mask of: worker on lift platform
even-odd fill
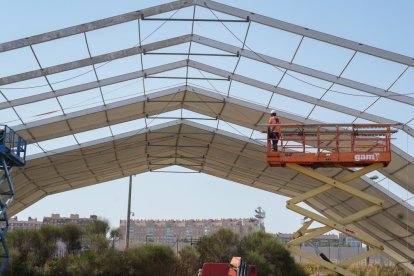
[[[273,151],[278,151],[278,144],[277,146],[280,136],[281,129],[278,125],[282,123],[280,118],[277,115],[275,110],[271,110],[271,116],[268,121],[268,139],[272,139],[272,147]]]

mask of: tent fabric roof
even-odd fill
[[[176,120],[145,129],[122,134],[89,142],[81,146],[76,145],[63,148],[51,153],[40,153],[29,158],[28,166],[14,173],[16,195],[14,204],[10,207],[10,213],[15,214],[47,195],[98,183],[130,175],[163,168],[175,164],[193,170],[234,181],[249,186],[290,197],[306,192],[323,184],[318,181],[285,168],[273,168],[268,166],[265,159],[266,149],[264,144],[245,137],[186,120]],[[358,229],[370,234],[378,240],[384,242],[388,250],[408,259],[413,249],[411,245],[414,241],[412,235],[407,236],[407,228],[410,233],[414,230],[414,209],[410,205],[402,203],[397,197],[390,196],[383,188],[366,178],[350,181],[350,185],[385,200],[384,211],[366,218],[353,225]],[[328,217],[337,219],[369,206],[365,202],[336,189],[332,190],[307,202],[312,207]],[[317,169],[326,175],[340,177],[350,172],[339,168]]]
[[[16,189],[15,200],[8,213],[15,214],[48,195],[131,175],[176,165],[289,197],[298,195],[323,184],[315,180],[285,168],[270,168],[265,161],[266,149],[258,134],[264,128],[270,109],[277,109],[285,124],[319,124],[327,121],[353,123],[364,122],[389,123],[406,135],[407,144],[414,144],[414,105],[409,78],[414,66],[413,58],[334,36],[208,0],[182,0],[0,44],[0,57],[11,52],[26,51],[36,59],[35,67],[26,66],[0,78],[0,110],[4,124],[10,125],[30,142],[27,166],[13,172]],[[413,206],[384,189],[381,185],[365,177],[352,181],[350,185],[384,199],[385,210],[357,222],[354,227],[371,235],[386,246],[384,252],[413,273],[414,233]],[[291,57],[285,59],[273,53],[256,51],[246,43],[251,32],[250,26],[265,26],[289,35],[296,46],[290,49]],[[392,163],[378,172],[409,192],[414,193],[414,159],[408,150],[401,150],[405,143],[396,138],[392,148]],[[350,197],[338,190],[333,189],[311,200],[307,204],[327,217],[337,219],[367,206],[363,201]],[[297,54],[305,51],[304,40],[317,44],[316,48],[328,46],[345,54],[338,55],[345,63],[332,61],[341,71],[322,69],[296,60]],[[99,37],[99,31],[114,28],[113,37],[121,41],[116,28],[130,28],[129,23],[138,21],[139,44],[103,50],[93,44],[93,37]],[[178,11],[187,11],[190,29],[163,34],[157,39],[150,37],[161,29],[162,24],[142,40],[141,33],[145,22],[157,16],[173,23]],[[52,43],[58,41],[69,47],[80,46],[65,40],[72,37],[82,41],[87,48],[86,54],[70,60],[47,60],[47,54],[57,50]],[[380,75],[373,81],[351,73],[351,67],[365,71],[361,58],[372,58],[372,66],[386,68],[390,82],[384,85]],[[226,35],[199,32],[195,26],[196,8],[227,29]],[[225,23],[231,21],[241,23],[247,31],[240,38]],[[317,169],[324,174],[334,177],[339,177],[349,172],[340,168]],[[397,115],[382,111],[384,106],[400,110]],[[24,89],[27,93],[12,93]]]

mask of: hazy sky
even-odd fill
[[[185,174],[145,173],[133,177],[132,210],[135,214],[134,219],[182,219],[205,218],[244,218],[253,216],[255,208],[261,206],[266,212],[265,226],[269,232],[292,232],[300,226],[301,216],[285,209],[286,198],[281,196],[203,174]],[[414,57],[413,15],[414,1],[362,1],[358,0],[348,1],[277,1],[273,0],[253,1],[239,1],[221,1],[221,2],[278,19],[359,42]],[[0,43],[137,10],[164,3],[169,1],[111,1],[105,0],[85,1],[77,0],[67,1],[44,0],[40,1],[2,1],[3,14],[0,18]],[[92,214],[108,219],[113,227],[118,226],[120,219],[126,218],[128,178],[121,179],[47,197],[18,214],[19,219],[25,219],[30,216],[40,219],[53,213],[59,213],[64,216],[75,213],[85,216]],[[360,81],[386,88],[401,69],[386,65],[383,72],[373,65],[368,72],[358,68],[351,68],[346,73]],[[294,39],[276,40],[267,43],[260,39],[270,35],[262,27],[256,26],[247,40],[249,47],[258,52],[272,51],[272,46],[279,51],[276,55],[283,55],[286,45],[293,45]],[[18,72],[17,67],[24,68],[30,62],[21,55],[15,57],[0,55],[0,78]],[[385,102],[373,108],[372,113],[406,122],[414,116],[411,107],[399,109],[392,107],[384,109]],[[322,61],[312,60],[312,42],[303,45],[303,51],[298,54],[298,63],[316,62],[315,67],[334,71],[339,68],[330,67]],[[65,56],[67,52],[60,52],[56,46],[54,52],[35,47],[46,63]],[[348,106],[363,109],[370,104],[363,99],[352,99],[333,98],[332,100]],[[413,139],[400,132],[396,144],[413,155]],[[102,40],[96,39],[93,47],[97,53],[116,43],[110,36]],[[322,109],[313,114],[315,119],[323,121],[348,120],[345,116],[337,119],[338,114],[328,117]],[[211,38],[216,36],[211,26],[198,22],[197,27],[203,35],[203,27]],[[414,81],[408,79],[399,88],[406,93],[414,91]],[[301,84],[296,84],[296,90],[305,93],[312,89]],[[165,24],[158,32],[165,35],[175,31],[168,29],[169,25]],[[218,36],[230,36],[223,27],[219,26],[216,31]],[[355,63],[370,64],[371,60],[361,57]],[[148,34],[158,25],[159,23],[149,23]],[[232,26],[237,34],[245,33],[245,27],[239,30]],[[0,113],[0,123],[10,120]],[[349,52],[334,54],[345,58],[349,56]],[[240,70],[248,72],[251,68],[246,64]],[[302,106],[290,111],[301,114]],[[323,46],[315,56],[324,56]],[[387,70],[391,71],[389,78],[384,74]],[[251,101],[262,102],[258,96]],[[147,40],[158,39],[157,34]],[[267,72],[260,72],[265,79]],[[170,168],[170,170],[182,170],[179,168]],[[21,91],[8,93],[26,93]],[[91,42],[95,38],[91,34]]]

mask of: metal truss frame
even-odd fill
[[[0,103],[0,109],[22,105],[66,95],[83,91],[95,88],[144,77],[185,67],[189,67],[230,79],[261,89],[308,103],[317,105],[328,109],[364,119],[374,122],[394,124],[396,128],[401,129],[414,138],[414,130],[408,126],[396,121],[391,120],[377,115],[371,114],[347,107],[327,101],[321,100],[304,94],[280,87],[275,87],[274,85],[256,80],[248,77],[230,72],[192,60],[182,60],[150,68],[140,71],[133,72],[101,80],[61,89],[54,92],[48,92]]]
[[[195,5],[227,14],[233,16],[285,31],[327,43],[370,55],[410,66],[414,66],[414,61],[411,57],[388,51],[353,41],[313,30],[308,28],[285,22],[272,18],[209,0],[181,0],[140,10],[87,23],[74,26],[59,30],[41,34],[0,44],[0,52],[3,52],[28,46],[53,40],[87,32],[124,23],[155,15],[160,14]]]
[[[53,91],[0,103],[0,110],[41,101],[66,95],[134,79],[150,77],[159,73],[187,67],[186,79],[187,84],[189,67],[219,76],[230,81],[234,80],[251,86],[325,108],[378,123],[390,123],[414,137],[414,130],[407,125],[386,118],[347,107],[263,82],[230,72],[189,59],[192,42],[225,52],[240,59],[242,57],[269,65],[282,70],[295,72],[312,77],[358,90],[380,97],[414,106],[414,98],[317,70],[293,63],[293,58],[290,62],[245,49],[245,42],[241,48],[192,33],[142,45],[141,38],[139,46],[44,68],[39,65],[40,69],[0,78],[0,86],[43,77],[53,74],[86,67],[130,56],[149,54],[157,54],[153,51],[186,43],[190,44],[187,59],[180,61],[145,69],[141,61],[142,70],[92,82],[82,84],[54,91],[52,85],[48,83]],[[347,175],[337,180],[296,165],[287,165],[291,169],[326,184],[288,200],[288,208],[310,218],[297,232],[294,240],[289,244],[291,251],[299,254],[321,264],[328,269],[350,276],[348,269],[349,265],[360,259],[379,252],[385,253],[410,270],[414,271],[412,264],[405,262],[411,251],[402,250],[385,241],[386,247],[369,236],[369,228],[365,232],[355,228],[352,224],[381,210],[383,205],[380,199],[346,185],[350,181],[380,167],[371,166]],[[79,34],[86,36],[88,32],[128,22],[151,19],[151,16],[194,6],[194,15],[196,6],[240,18],[240,22],[248,22],[249,26],[253,22],[301,36],[301,41],[305,37],[347,49],[401,64],[414,67],[413,58],[306,28],[208,0],[180,0],[177,1],[84,24],[0,44],[0,53],[24,47],[30,47],[35,56],[32,45]],[[144,102],[144,114],[132,116],[146,116],[145,103],[166,95],[173,95],[182,92],[186,95],[190,92],[217,100],[224,110],[226,104],[232,104],[268,114],[268,108],[230,97],[225,97],[217,93],[186,85],[149,94],[142,97],[107,104],[97,107],[66,114],[64,110],[62,115],[17,126],[16,130],[29,133],[35,128],[59,122],[67,122],[70,134],[82,131],[78,129],[71,129],[69,120],[75,118],[84,118],[90,115],[142,102]],[[298,251],[294,246],[326,232],[335,229],[371,245],[372,250],[337,265],[322,260],[312,255]],[[301,202],[317,202],[319,195],[332,189],[333,187],[369,203],[372,205],[341,219],[333,220],[297,206]],[[188,124],[213,133],[210,145],[218,134],[228,135],[245,142],[244,147],[232,164],[210,157],[210,163],[204,162],[199,171],[215,166],[225,166],[230,168],[225,177],[235,174],[239,183],[249,183],[249,178],[243,168],[238,168],[236,163],[249,143],[260,144],[250,139],[182,120],[178,120],[161,126],[150,127],[146,124],[145,140],[150,131],[179,124]],[[74,150],[81,150],[87,147],[108,142],[115,144],[115,140],[136,135],[136,131],[97,140],[31,156],[30,160]],[[319,123],[313,120],[285,112],[279,112],[282,117],[305,123]],[[393,146],[393,153],[407,161],[406,166],[412,165],[414,160],[410,155]],[[43,191],[35,184],[23,189],[28,193],[36,192],[38,197],[44,197],[47,193]],[[261,176],[277,179],[264,168],[254,182]],[[309,229],[314,220],[323,223],[324,227]],[[262,189],[281,194],[285,193],[268,185]],[[185,96],[182,101],[170,108],[186,108]],[[178,139],[178,134],[175,147],[171,152],[178,156]],[[258,122],[247,125],[252,129],[258,129]],[[385,175],[393,180],[393,174],[380,170]],[[148,155],[144,161],[150,171],[150,163]],[[235,118],[220,118],[224,119],[239,124]],[[229,149],[217,145],[221,150],[231,153]],[[186,159],[172,157],[175,163]],[[109,118],[101,124],[110,126]],[[46,135],[32,141],[38,141],[47,138]],[[191,161],[180,165],[192,166]],[[97,128],[88,124],[89,129]],[[207,146],[206,155],[211,150]],[[294,179],[284,181],[288,184]],[[203,110],[198,113],[209,113]],[[98,182],[100,177],[95,177]]]
[[[172,46],[190,42],[195,42],[200,44],[206,46],[237,55],[270,65],[313,77],[336,84],[342,85],[347,87],[392,100],[401,102],[410,105],[414,105],[414,98],[389,91],[383,89],[344,78],[340,78],[334,75],[310,68],[292,63],[276,58],[244,49],[228,44],[198,35],[194,34],[189,34],[151,43],[138,47],[134,47],[105,54],[90,58],[83,59],[32,71],[0,78],[0,85],[5,85],[26,80],[67,71],[117,59],[140,54]]]
[[[261,112],[265,114],[269,113],[269,109],[263,106],[255,104],[231,97],[226,97],[218,93],[189,85],[183,86],[185,85],[152,93],[145,96],[141,96],[112,103],[109,103],[105,106],[99,106],[49,118],[36,121],[14,127],[15,130],[20,133],[26,131],[30,134],[32,130],[46,125],[50,125],[67,120],[70,125],[70,120],[75,119],[81,119],[83,116],[87,121],[88,115],[92,117],[99,112],[106,112],[127,106],[133,104],[148,102],[155,100],[164,96],[169,96],[186,91],[197,94],[197,95],[214,99],[214,101],[221,102],[223,106],[223,109],[226,104],[234,104],[249,109]],[[279,115],[283,117],[297,122],[304,123],[319,124],[322,122],[314,120],[307,119],[297,115],[282,111],[279,111]],[[393,153],[400,157],[410,164],[414,164],[414,159],[404,152],[395,146],[392,146]],[[36,142],[57,137],[48,132],[48,136],[35,138],[34,136],[30,137],[31,142]],[[98,128],[108,125],[107,121],[101,123],[95,122],[92,128]],[[392,180],[396,180],[391,173],[383,169],[380,171]],[[261,128],[256,125],[242,125],[249,128],[258,129]],[[142,118],[146,112],[144,109],[144,113],[140,115],[142,116],[128,117],[133,119]],[[73,134],[83,130],[72,129]],[[211,116],[208,114],[201,112],[203,115]],[[62,134],[64,135],[72,134],[67,132]],[[238,124],[238,122],[228,120],[234,123]],[[66,88],[70,91],[74,89],[71,88]],[[101,81],[106,83],[107,79]],[[194,110],[193,111],[201,113],[200,111]],[[193,66],[192,61],[189,66]],[[34,97],[43,95],[35,95]]]
[[[261,62],[321,79],[346,86],[392,100],[396,100],[407,104],[414,105],[414,98],[407,96],[402,96],[396,93],[390,91],[386,92],[382,89],[342,78],[309,68],[294,64],[268,56],[237,48],[237,47],[197,35],[185,35],[182,36],[156,42],[140,47],[135,47],[94,57],[19,74],[6,77],[0,78],[0,85],[4,85],[79,68],[86,66],[94,65],[99,63],[167,47],[193,41],[209,47],[236,54]],[[316,98],[297,92],[279,87],[230,72],[198,62],[190,60],[183,60],[143,70],[101,80],[41,94],[22,98],[2,103],[0,103],[0,109],[31,103],[38,101],[65,95],[133,79],[140,78],[188,66],[197,69],[233,80],[274,93],[320,106],[328,109],[375,122],[384,123],[396,124],[396,127],[403,130],[414,138],[414,130],[410,127],[400,122],[395,121],[330,102]]]

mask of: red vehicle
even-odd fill
[[[256,266],[247,264],[248,263],[240,258],[242,257],[233,257],[230,263],[204,263],[201,272],[200,276],[258,276]]]

